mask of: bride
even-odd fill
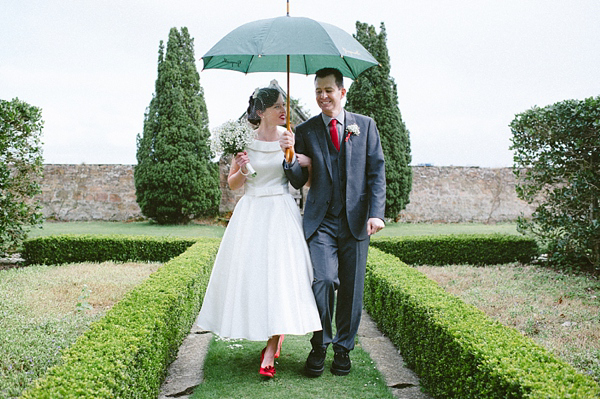
[[[280,131],[279,126],[285,123],[286,113],[283,97],[277,89],[271,88],[256,89],[249,101],[248,120],[258,127],[255,140],[245,151],[235,155],[228,177],[228,185],[233,191],[244,186],[245,194],[238,202],[223,237],[215,262],[197,323],[202,328],[225,338],[240,338],[256,341],[268,341],[261,353],[259,374],[272,378],[275,374],[274,359],[279,356],[284,334],[301,335],[322,329],[312,290],[313,271],[309,252],[303,234],[301,216],[295,201],[288,191],[288,181],[282,168],[283,154],[279,143]],[[298,160],[304,167],[310,163],[310,159],[297,153]],[[250,161],[257,173],[255,177],[251,177],[246,167]]]

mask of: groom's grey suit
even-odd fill
[[[303,227],[310,251],[314,270],[313,290],[320,313],[323,331],[315,333],[311,341],[314,346],[326,347],[332,342],[336,350],[352,350],[361,315],[366,263],[369,240],[367,232],[367,222],[369,218],[384,218],[386,187],[384,160],[379,134],[372,118],[344,111],[345,118],[343,135],[339,152],[334,147],[321,114],[310,119],[296,128],[295,151],[312,159],[311,183],[304,212]],[[308,181],[308,169],[300,167],[296,160],[290,164],[284,161],[285,172],[292,185],[298,189]],[[338,290],[336,314],[337,333],[334,338],[331,325],[334,310],[335,290]],[[348,126],[356,124],[361,133],[348,135]]]

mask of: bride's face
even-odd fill
[[[270,107],[266,109],[263,114],[264,118],[263,121],[271,125],[281,125],[286,123],[286,107],[282,95],[279,95],[278,100]]]

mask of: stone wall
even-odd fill
[[[141,212],[136,200],[132,165],[79,165],[45,164],[44,169],[44,177],[41,183],[42,192],[41,196],[44,218],[69,221],[80,221],[103,220],[119,221],[135,219],[141,217]]]
[[[399,216],[399,221],[410,222],[482,222],[489,223],[513,221],[522,214],[530,216],[535,207],[517,199],[515,191],[515,179],[511,168],[445,167],[413,167],[413,188],[407,208]],[[41,183],[43,211],[45,217],[59,220],[78,221],[103,220],[121,221],[142,218],[140,209],[136,202],[132,165],[61,165],[49,164],[44,166],[45,176]],[[222,160],[221,165],[221,187],[223,194],[220,211],[225,212],[233,210],[236,202],[243,193],[242,189],[233,192],[227,189],[227,176],[230,165]],[[292,190],[298,202],[302,204],[302,196],[298,191]]]
[[[489,223],[513,221],[520,215],[531,216],[536,207],[517,198],[515,187],[515,177],[511,168],[446,167],[413,167],[413,183],[410,201],[405,210],[401,212],[399,220],[407,222],[480,222]]]

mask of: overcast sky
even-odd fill
[[[356,20],[378,27],[385,22],[392,75],[398,87],[398,104],[410,134],[413,164],[495,167],[512,166],[509,125],[515,115],[536,105],[541,107],[568,99],[583,99],[600,94],[600,0],[411,0],[290,0],[290,16],[310,18],[335,25],[354,34]],[[0,99],[10,100],[16,97],[42,109],[45,163],[136,164],[136,135],[142,132],[144,112],[151,100],[157,75],[157,57],[160,40],[167,41],[170,28],[186,26],[194,39],[198,71],[202,69],[201,57],[222,37],[238,26],[250,21],[286,15],[286,0],[238,0],[204,1],[170,0],[0,0]],[[247,75],[231,71],[207,70],[199,74],[212,128],[245,112],[248,98],[256,86],[267,86],[274,77],[285,88],[285,74],[264,73]],[[300,100],[313,116],[320,112],[314,100],[313,76],[292,75],[291,95]],[[326,13],[318,8],[325,4],[336,11]]]

